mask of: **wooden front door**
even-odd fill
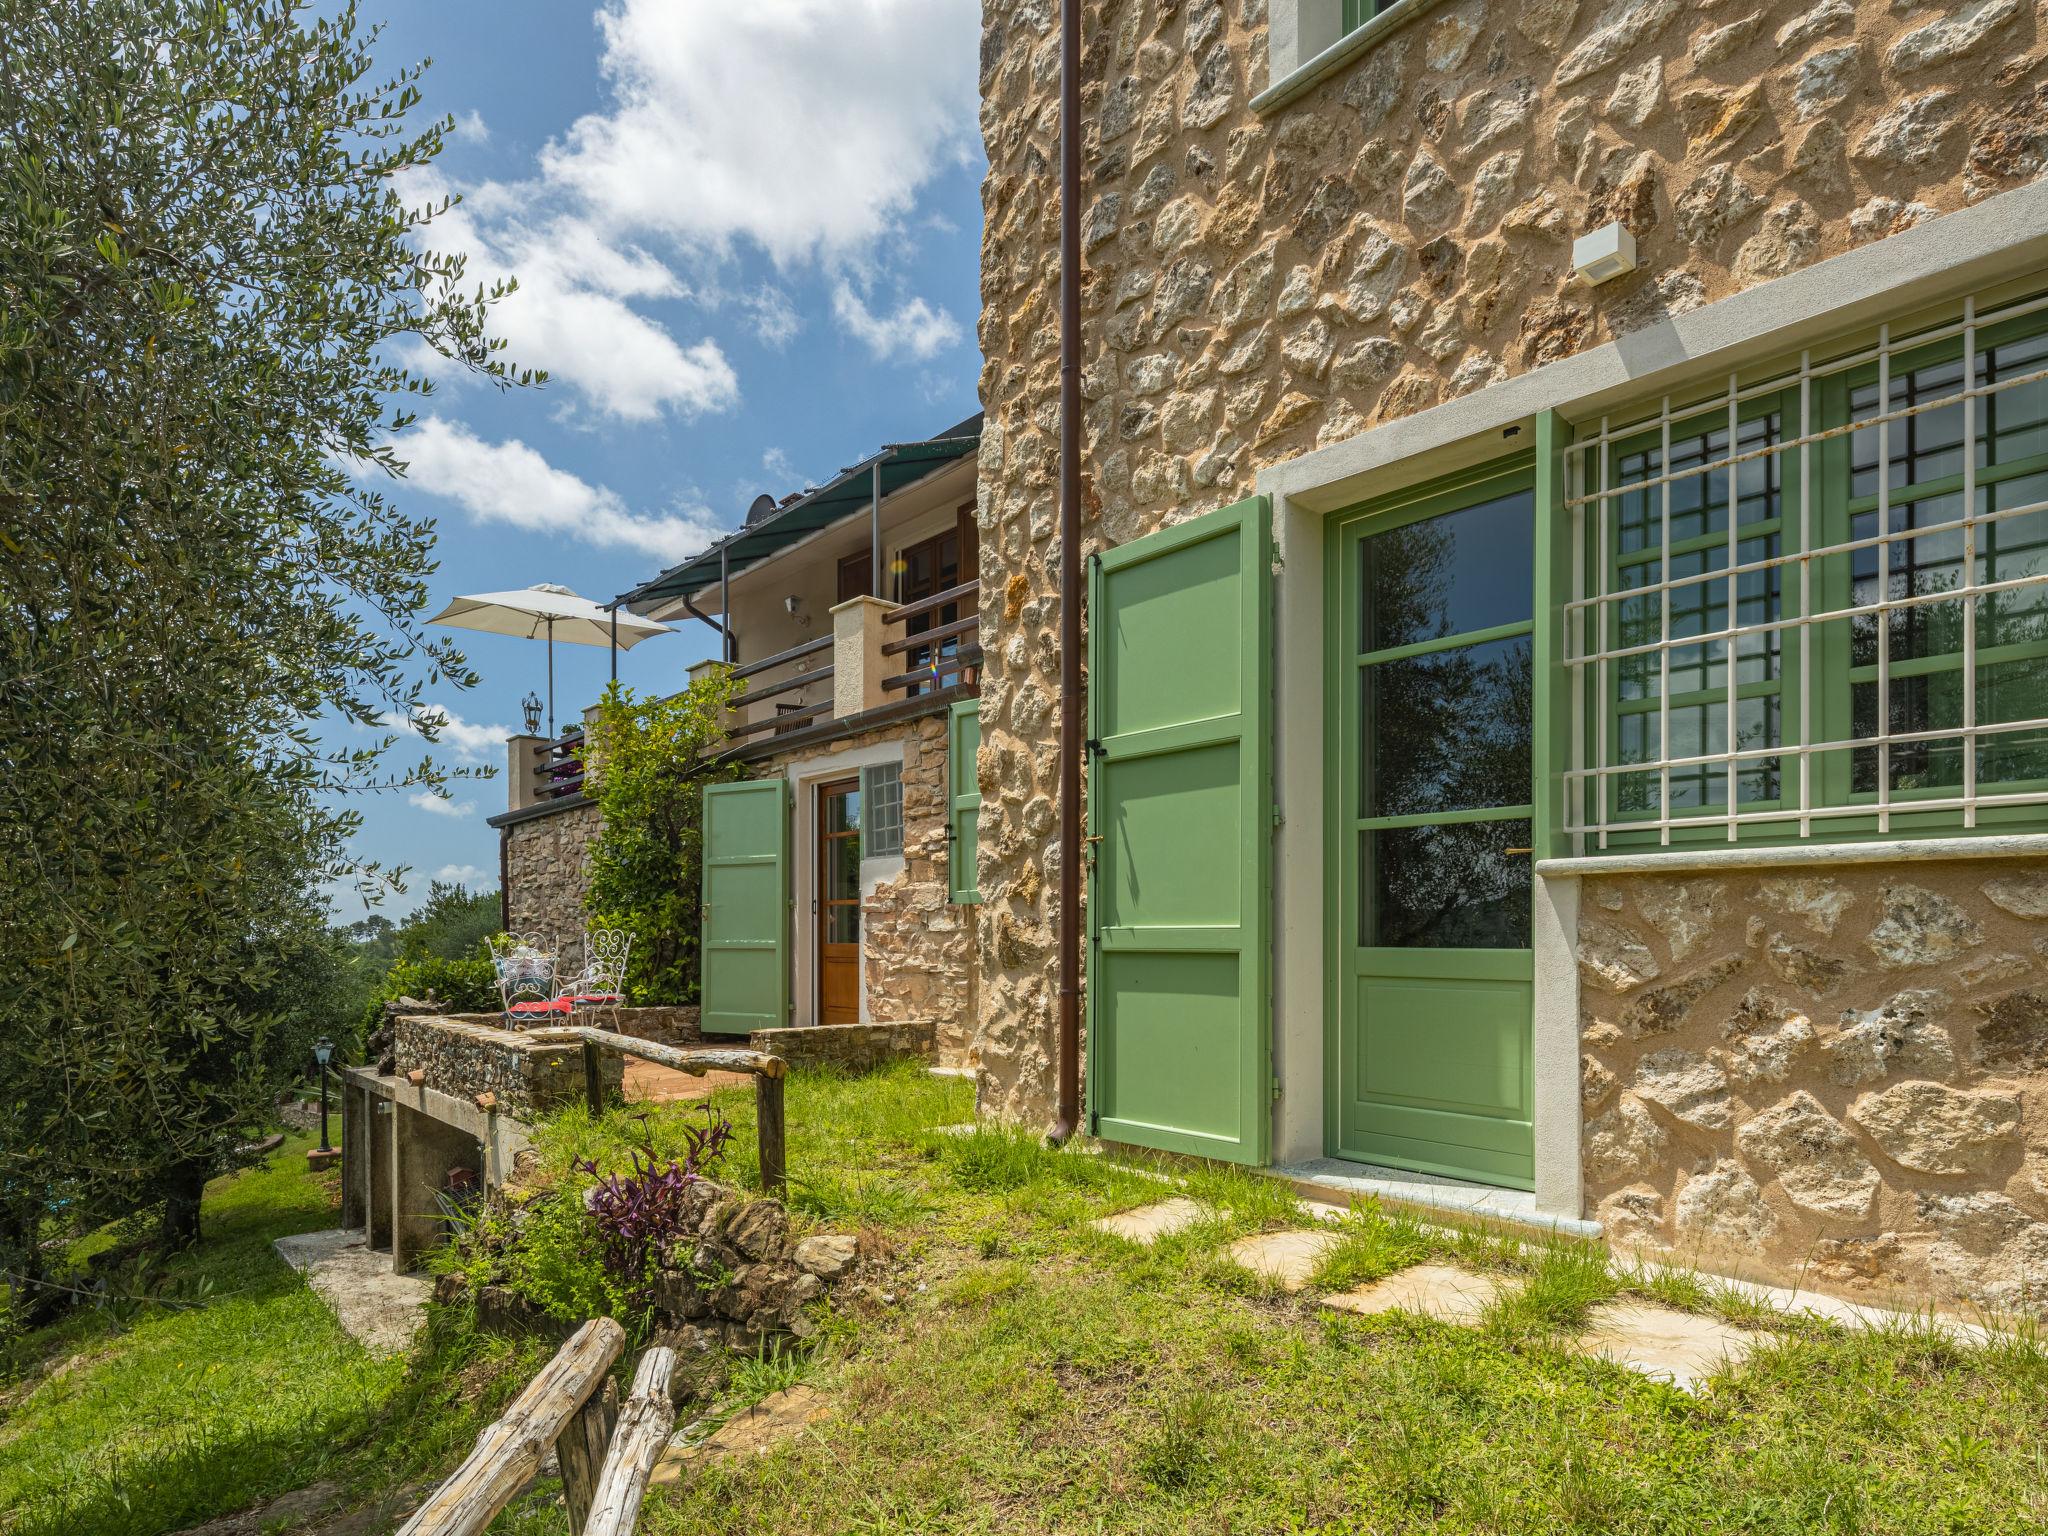
[[[860,798],[858,777],[821,786],[818,791],[818,896],[816,912],[820,1024],[858,1023],[861,979],[860,930]]]

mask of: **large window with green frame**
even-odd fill
[[[1853,838],[2048,824],[2048,299],[1960,305],[1957,310],[1757,381],[1734,379],[1714,398],[1659,402],[1656,413],[1583,432],[1568,454],[1567,502],[1579,552],[1564,652],[1576,719],[1564,826],[1578,852],[1713,840]]]

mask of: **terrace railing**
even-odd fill
[[[602,1113],[606,1105],[601,1069],[601,1053],[607,1050],[638,1058],[694,1076],[719,1071],[749,1074],[755,1079],[758,1159],[762,1187],[777,1196],[787,1191],[784,1091],[787,1063],[776,1055],[735,1047],[673,1047],[589,1026],[565,1026],[522,1031],[523,1038],[540,1042],[571,1041],[581,1042],[587,1104],[592,1117]]]
[[[880,686],[887,692],[913,697],[978,680],[982,652],[979,642],[979,581],[971,580],[921,599],[892,608],[880,616],[884,630],[892,632],[880,647],[883,658],[902,669],[884,677]]]
[[[745,689],[730,706],[736,719],[727,736],[742,740],[762,733],[794,730],[833,713],[835,668],[830,658],[834,645],[830,634],[732,669],[730,675],[746,684]],[[812,685],[821,685],[822,696],[811,696]],[[822,666],[813,662],[819,655],[827,658]]]

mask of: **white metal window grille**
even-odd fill
[[[861,796],[863,807],[863,857],[872,857],[899,854],[903,851],[903,808],[900,764],[889,763],[864,767],[861,771]]]
[[[1707,399],[1664,397],[1651,414],[1601,423],[1566,451],[1566,500],[1575,551],[1564,648],[1573,715],[1564,822],[1577,853],[1713,838],[1897,835],[1972,827],[2048,801],[2048,295],[1986,307],[1967,299],[1952,316],[1899,335],[1883,327],[1873,344],[1750,382],[1734,377]]]

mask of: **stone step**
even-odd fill
[[[1149,1245],[1181,1231],[1213,1213],[1199,1201],[1186,1197],[1174,1197],[1164,1201],[1128,1210],[1095,1220],[1090,1224],[1094,1229],[1142,1245]]]
[[[1323,1257],[1342,1240],[1337,1232],[1326,1227],[1318,1230],[1287,1229],[1244,1237],[1232,1243],[1226,1252],[1232,1261],[1277,1285],[1281,1291],[1291,1294],[1306,1288]]]
[[[1324,1297],[1323,1307],[1364,1316],[1399,1310],[1440,1322],[1462,1325],[1474,1325],[1495,1300],[1520,1288],[1519,1281],[1443,1264],[1420,1263],[1354,1289]]]
[[[830,1398],[813,1387],[801,1383],[770,1395],[735,1414],[711,1435],[697,1439],[692,1433],[696,1425],[677,1432],[650,1475],[650,1487],[675,1483],[709,1463],[727,1457],[765,1454],[791,1439],[830,1411]]]
[[[1775,1339],[1775,1335],[1737,1328],[1721,1320],[1637,1300],[1620,1300],[1596,1306],[1589,1315],[1587,1331],[1577,1338],[1578,1349],[1692,1393],[1711,1373],[1739,1365],[1754,1349]]]

